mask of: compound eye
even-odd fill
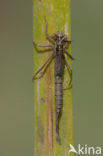
[[[54,40],[57,40],[58,36],[57,34],[53,34],[52,37]]]
[[[64,41],[67,41],[67,35],[64,36]]]

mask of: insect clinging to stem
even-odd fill
[[[64,55],[70,56],[68,57],[72,60],[74,60],[74,59],[70,53],[66,50],[69,43],[70,45],[72,41],[67,39],[67,35],[62,32],[59,31],[59,32],[52,34],[54,35],[49,35],[47,29],[47,22],[45,18],[46,25],[45,28],[46,35],[49,41],[52,40],[52,44],[48,45],[43,45],[39,44],[34,41],[33,40],[33,44],[39,47],[47,47],[52,48],[53,52],[49,58],[46,61],[37,71],[33,77],[32,80],[39,78],[41,78],[45,72],[47,67],[48,67],[48,63],[50,65],[51,62],[54,58],[55,63],[54,67],[55,85],[55,105],[56,119],[55,123],[56,131],[56,139],[61,145],[61,140],[59,134],[59,123],[62,111],[63,101],[63,80],[64,70],[65,66],[66,66],[68,70],[69,70],[71,74],[69,83],[67,88],[69,88],[70,85],[72,81],[72,69],[70,65],[67,60],[66,56]],[[38,78],[37,75],[43,70],[44,68],[44,70]]]

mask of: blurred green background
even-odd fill
[[[75,58],[75,60],[73,64],[73,104],[74,126],[74,134],[75,148],[79,142],[82,146],[86,144],[89,146],[101,146],[103,149],[103,81],[103,27],[103,1],[101,0],[72,0],[72,9],[71,13],[72,19],[72,37],[73,41],[72,46],[72,53]]]
[[[32,1],[22,0],[11,0],[7,1],[0,1],[0,68],[0,156],[33,156],[33,145],[34,133],[33,135],[34,121],[33,107],[34,103],[33,90],[33,85],[31,81],[33,73],[33,58],[32,33],[33,29],[32,12],[33,6]],[[74,129],[74,136],[75,148],[79,143],[82,145],[102,146],[103,142],[103,126],[102,122],[103,116],[103,82],[102,84],[103,76],[103,72],[102,68],[103,64],[103,48],[102,44],[103,32],[103,0],[71,0],[72,39],[72,55],[76,58],[72,65],[73,69],[73,107]]]

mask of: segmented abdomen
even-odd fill
[[[56,106],[55,110],[56,108],[56,113],[59,113],[61,110],[63,102],[63,85],[62,81],[63,83],[62,76],[56,76],[55,79],[55,108]]]
[[[55,104],[56,120],[56,137],[57,141],[61,144],[61,142],[59,134],[59,123],[62,111],[63,99],[63,82],[64,66],[64,62],[63,49],[59,49],[59,51],[56,51],[55,62]]]

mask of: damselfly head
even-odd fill
[[[67,41],[67,35],[60,31],[52,35],[53,40],[58,41],[59,41],[63,42],[64,40],[64,42]]]

